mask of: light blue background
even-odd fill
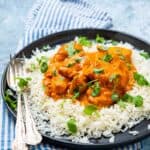
[[[97,5],[101,5],[111,16],[113,20],[113,25],[112,29],[122,31],[139,37],[142,38],[147,41],[150,42],[150,0],[93,0],[93,3],[96,3]],[[0,0],[0,62],[1,64],[7,62],[8,58],[9,58],[9,54],[15,52],[19,40],[23,35],[25,21],[27,14],[29,10],[32,6],[35,1],[36,0]],[[149,138],[144,141],[144,150],[150,150],[150,138]]]

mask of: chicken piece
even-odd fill
[[[64,45],[62,46],[61,46],[57,53],[54,55],[53,61],[55,62],[59,61],[57,62],[61,61],[64,61],[65,58],[68,57],[68,54],[66,50],[65,49],[66,46]]]
[[[74,71],[70,68],[64,67],[60,67],[58,71],[59,73],[60,74],[65,77],[70,79],[74,78],[72,77],[74,76],[78,73],[74,70]]]
[[[77,89],[81,95],[83,93],[86,91],[87,87],[86,77],[82,75],[79,74],[75,76],[72,81],[69,87],[69,92],[72,93],[73,93],[74,90]]]
[[[108,89],[104,88],[101,88],[100,95],[99,95],[95,97],[91,96],[92,90],[90,87],[87,92],[88,101],[92,104],[93,104],[99,107],[99,108],[103,107],[107,107],[113,104],[113,101],[111,99],[111,93]]]
[[[64,95],[66,92],[68,86],[68,82],[67,79],[64,78],[60,76],[56,76],[58,77],[54,77],[51,79],[50,80],[46,79],[43,80],[43,84],[46,88],[45,92],[46,92],[47,95],[57,98],[62,96],[60,95]]]

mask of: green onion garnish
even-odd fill
[[[102,60],[108,62],[110,62],[112,60],[112,56],[109,54],[107,54],[103,56]]]
[[[48,62],[48,58],[46,56],[42,56],[39,58],[37,58],[38,63],[41,64],[43,62]]]
[[[17,84],[20,89],[23,90],[28,86],[28,82],[32,80],[31,79],[30,77],[25,78],[17,77],[16,79],[18,80]]]
[[[102,68],[94,68],[93,71],[95,74],[99,74],[104,72],[104,69]]]
[[[114,45],[114,46],[118,44],[118,41],[112,40],[111,41],[112,45]]]
[[[74,42],[70,42],[67,47],[66,49],[68,53],[69,58],[70,57],[78,53],[79,51],[74,48]]]
[[[122,99],[122,101],[131,103],[135,105],[135,107],[139,107],[143,106],[143,97],[139,95],[135,96],[132,96],[126,93],[121,99]]]
[[[43,73],[44,73],[48,70],[48,66],[47,61],[48,63],[48,58],[45,56],[41,56],[40,60],[38,57],[37,60],[38,62],[40,67],[40,71]]]
[[[43,49],[41,50],[48,51],[50,47],[48,46],[50,45],[45,45],[41,48]]]
[[[140,55],[146,59],[149,59],[150,58],[150,54],[147,52],[141,52]]]
[[[75,134],[77,132],[77,128],[76,121],[75,119],[71,119],[67,121],[67,125],[69,132],[72,132],[70,133]]]
[[[29,71],[30,70],[31,71],[35,71],[36,67],[35,64],[31,64],[30,67]]]
[[[130,95],[126,93],[125,95],[124,93],[124,97],[123,95],[122,100],[126,102],[133,103],[133,96]]]
[[[8,88],[5,92],[4,98],[7,103],[11,108],[11,109],[16,110],[17,106],[17,101],[16,100],[17,98],[14,92],[13,92],[9,89]]]
[[[96,42],[100,43],[104,43],[105,41],[105,39],[104,38],[99,36],[98,34],[96,37]]]
[[[95,112],[97,111],[97,107],[93,105],[89,105],[85,107],[83,112],[87,115],[91,115]]]
[[[115,102],[119,100],[119,95],[117,93],[113,93],[111,96],[111,99]]]
[[[119,55],[119,56],[121,60],[125,60],[125,56],[123,55]]]
[[[57,71],[55,69],[52,73],[53,76],[57,76]]]
[[[143,106],[143,97],[139,95],[137,97],[136,95],[133,99],[133,103],[135,104],[135,107],[139,107]]]
[[[41,62],[40,65],[40,70],[43,74],[44,73],[48,70],[48,66],[47,62]]]
[[[75,99],[79,98],[80,94],[79,87],[76,87],[73,91],[73,97],[71,98]]]
[[[122,108],[126,108],[126,103],[124,101],[120,100],[119,100],[117,104]]]
[[[76,58],[75,61],[76,63],[80,63],[82,61],[82,57],[78,57],[80,58]]]
[[[95,82],[95,83],[92,88],[93,88],[91,95],[94,97],[98,96],[100,93],[101,88],[98,82]]]
[[[73,62],[68,64],[67,65],[68,68],[73,66],[77,63]]]
[[[150,84],[145,78],[144,76],[136,72],[134,74],[134,79],[137,81],[138,85],[142,86],[146,85],[144,86],[149,86]]]
[[[91,46],[92,44],[92,42],[91,41],[86,38],[88,37],[82,37],[84,36],[80,37],[79,37],[78,41],[81,45],[86,46]]]
[[[118,79],[119,75],[117,74],[112,74],[109,79],[110,82],[116,81]]]

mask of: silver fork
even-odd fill
[[[17,97],[17,117],[16,124],[16,128],[15,132],[16,130],[15,138],[13,142],[12,147],[13,150],[17,150],[21,149],[23,150],[27,150],[28,148],[24,140],[25,138],[25,127],[23,117],[22,105],[21,98],[21,93],[20,93],[18,88],[17,87],[16,79],[15,78],[20,75],[19,74],[17,67],[18,68],[18,66],[16,66],[16,64],[14,60],[13,59],[10,63],[7,73],[7,80],[9,87],[16,91]]]
[[[15,139],[13,143],[13,150],[25,150],[27,149],[27,145],[26,144],[32,145],[36,145],[41,142],[42,138],[41,134],[39,133],[37,129],[34,121],[31,114],[28,104],[27,97],[27,93],[25,92],[22,93],[20,92],[16,82],[16,77],[25,75],[24,74],[23,63],[22,59],[16,59],[12,60],[8,69],[7,78],[8,85],[14,90],[16,91],[18,99],[17,104],[18,102],[17,110],[17,114],[16,131],[16,135]],[[25,126],[24,124],[22,111],[21,98],[23,99],[25,106]]]

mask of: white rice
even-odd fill
[[[83,112],[84,107],[79,104],[73,104],[71,100],[67,99],[67,100],[62,99],[57,101],[55,101],[51,98],[45,95],[42,87],[42,83],[43,75],[38,68],[38,64],[36,60],[37,57],[46,56],[53,56],[57,52],[58,48],[57,46],[54,51],[54,49],[45,52],[41,52],[38,50],[34,52],[32,58],[26,60],[25,68],[29,68],[32,63],[36,65],[37,69],[32,72],[27,72],[26,76],[30,76],[32,79],[30,85],[31,92],[28,98],[34,118],[35,118],[38,128],[41,132],[50,136],[58,137],[68,134],[67,126],[66,123],[69,118],[72,117],[76,119],[78,132],[74,135],[67,136],[66,138],[70,139],[76,142],[87,143],[89,142],[88,138],[94,137],[94,138],[103,136],[110,137],[109,142],[113,143],[115,139],[115,133],[120,132],[124,132],[128,129],[141,122],[145,118],[150,120],[150,87],[144,86],[140,86],[135,84],[133,88],[129,93],[134,96],[141,95],[144,100],[143,107],[136,107],[132,104],[128,103],[126,108],[122,109],[118,104],[116,104],[108,108],[102,108],[99,112],[99,118],[95,113],[91,116],[86,116]],[[133,46],[128,43],[123,43],[121,42],[117,45],[119,46],[131,48],[133,50],[132,57],[132,61],[136,68],[138,72],[142,74],[150,82],[150,69],[148,68],[150,65],[150,59],[146,59],[140,56],[139,51],[133,48]],[[91,49],[85,48],[86,51],[91,51]],[[109,44],[105,46],[110,46]]]

